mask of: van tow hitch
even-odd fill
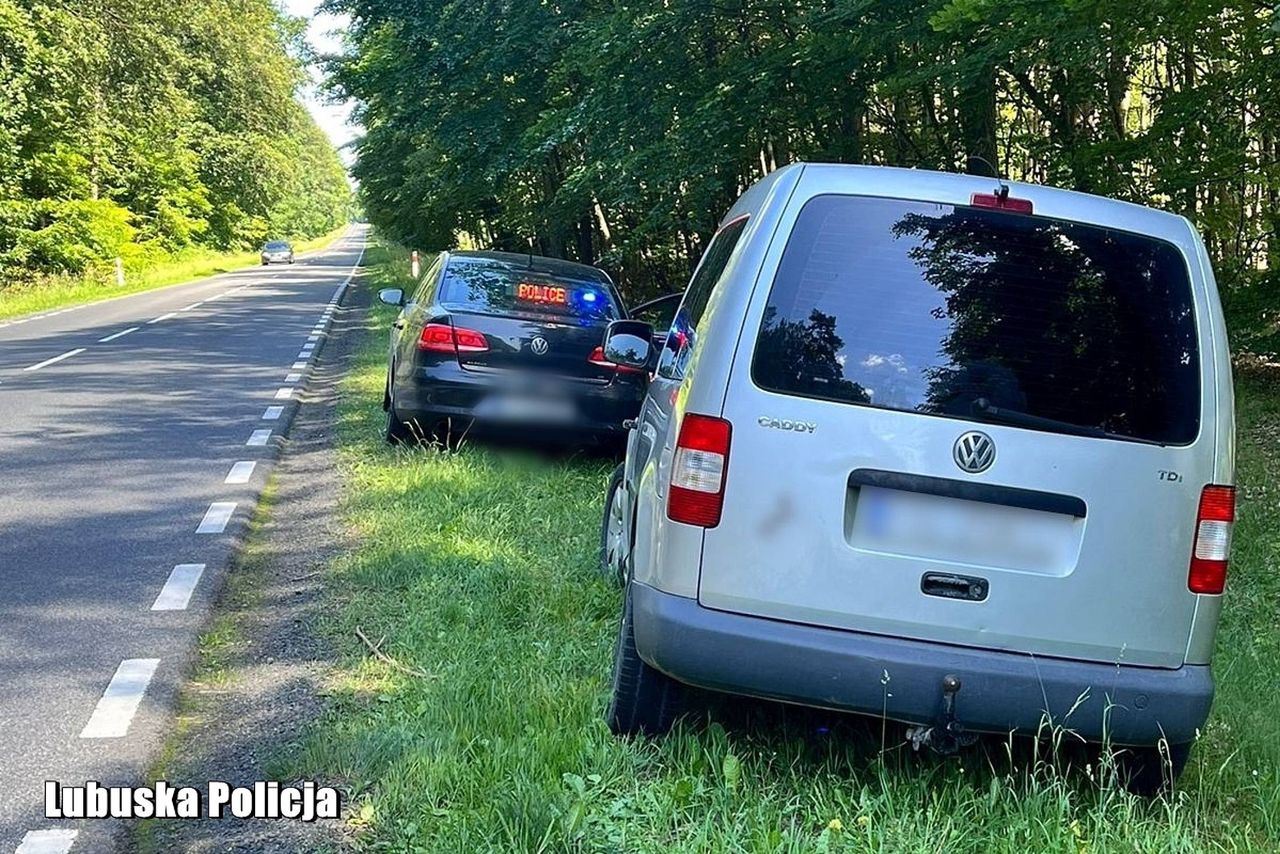
[[[942,681],[943,697],[942,710],[939,720],[935,725],[927,727],[910,727],[906,735],[917,753],[923,745],[942,755],[950,755],[977,742],[979,734],[967,732],[955,715],[955,698],[961,687],[961,681],[955,675],[946,675]]]

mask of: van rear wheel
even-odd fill
[[[1115,754],[1116,770],[1120,781],[1129,792],[1142,797],[1154,797],[1172,789],[1188,763],[1192,747],[1191,743],[1127,748]]]
[[[614,734],[625,736],[643,735],[652,736],[663,735],[669,732],[684,708],[685,686],[650,666],[640,657],[635,645],[631,600],[628,589],[625,598],[615,655],[612,696],[607,715],[608,726]]]

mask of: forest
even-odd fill
[[[633,300],[681,287],[720,218],[743,187],[780,165],[799,160],[880,164],[1000,175],[1135,201],[1183,214],[1203,230],[1241,343],[1276,348],[1280,282],[1280,18],[1274,0],[674,0],[623,3],[575,0],[542,3],[375,0],[330,0],[329,7],[352,17],[347,54],[330,61],[334,90],[355,100],[365,129],[356,169],[369,218],[395,238],[425,250],[465,243],[558,255],[606,266]]]
[[[307,59],[302,21],[286,17],[271,0],[0,0],[0,292],[50,277],[100,274],[118,256],[132,269],[197,248],[241,251],[274,236],[313,237],[331,231],[351,216],[351,190],[336,151],[296,97]]]

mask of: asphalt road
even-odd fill
[[[104,850],[118,842],[121,822],[45,819],[43,783],[136,785],[167,734],[179,682],[192,660],[196,637],[249,519],[300,395],[333,309],[328,308],[360,262],[366,235],[358,228],[330,248],[287,266],[240,271],[14,323],[0,322],[0,709],[0,854]]]

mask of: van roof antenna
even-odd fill
[[[533,250],[535,243],[534,238],[530,237],[527,240],[529,246],[528,261],[528,270],[532,271],[534,269],[533,254]]]

